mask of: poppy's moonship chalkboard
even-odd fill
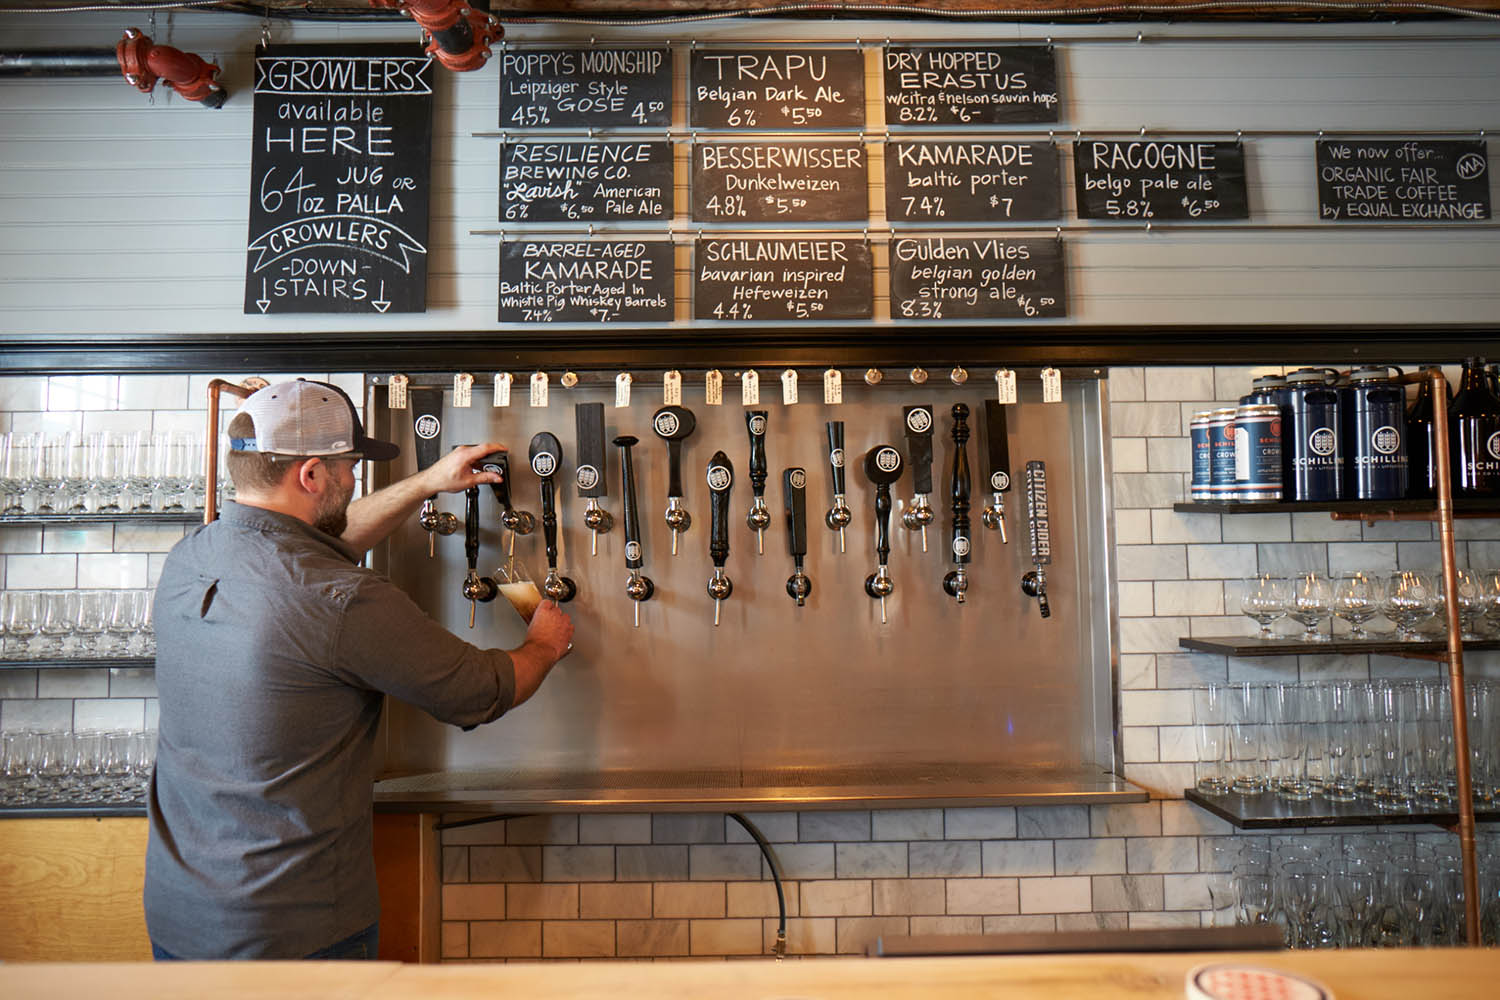
[[[500,57],[500,127],[510,129],[602,127],[668,127],[671,122],[672,62],[670,50],[664,47],[626,48],[605,47],[543,48],[507,45]]]

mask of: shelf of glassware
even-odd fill
[[[91,657],[16,659],[0,659],[0,671],[27,669],[155,669],[155,660],[153,656],[124,656],[122,657]]]
[[[203,521],[203,510],[191,511],[161,511],[31,514],[0,515],[0,526],[33,526],[118,523],[133,524],[197,524]]]
[[[1270,791],[1254,794],[1231,793],[1220,795],[1206,794],[1195,787],[1183,791],[1186,799],[1242,830],[1270,830],[1313,827],[1429,824],[1448,828],[1458,822],[1458,811],[1376,811],[1367,801],[1335,802],[1317,794],[1308,800],[1291,800]],[[1475,816],[1477,822],[1500,821],[1500,809],[1491,804],[1476,805]]]
[[[1446,641],[1438,638],[1416,641],[1382,638],[1358,640],[1342,638],[1319,642],[1288,638],[1265,639],[1243,636],[1179,637],[1179,647],[1190,650],[1239,657],[1287,656],[1292,655],[1366,654],[1419,657],[1424,658],[1445,655],[1447,647]],[[1474,639],[1463,641],[1464,650],[1500,650],[1500,639]]]
[[[1338,501],[1217,501],[1203,500],[1174,502],[1173,508],[1175,512],[1214,514],[1317,513],[1360,515],[1379,518],[1395,514],[1436,514],[1437,507],[1434,499],[1405,499],[1401,500],[1371,501],[1350,500]],[[1500,500],[1481,498],[1458,498],[1453,501],[1454,516],[1461,518],[1500,518]]]

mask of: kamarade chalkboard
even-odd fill
[[[893,239],[890,244],[890,307],[893,320],[929,320],[1050,318],[1066,316],[1062,239],[1053,237],[993,236],[976,238],[927,237]]]
[[[868,219],[868,183],[866,150],[859,141],[840,142],[755,142],[695,143],[692,149],[692,217],[694,221],[731,223],[860,221]]]
[[[336,44],[258,47],[255,61],[249,223],[244,313],[313,313],[420,312],[425,309],[433,63],[417,46]]]
[[[1486,142],[1479,140],[1393,140],[1324,139],[1315,142],[1320,219],[1341,222],[1382,222],[1386,221],[1455,222],[1489,220],[1491,212]]]
[[[963,141],[893,140],[887,144],[884,154],[886,214],[890,222],[944,223],[1053,220],[1061,217],[1059,160],[1056,146],[1051,142],[977,140]]]
[[[1002,124],[1055,122],[1059,120],[1059,96],[1054,52],[1050,47],[1020,46],[1005,47],[887,46],[882,52],[886,123],[892,127],[969,126],[982,127]]]
[[[873,308],[873,266],[870,246],[863,238],[755,238],[727,237],[698,239],[694,251],[694,318],[701,320],[794,321],[869,319]]]
[[[590,322],[672,322],[675,313],[674,246],[669,240],[598,240],[562,238],[502,241],[500,251],[499,321],[503,323]]]
[[[668,127],[671,123],[672,61],[669,47],[618,48],[602,47],[553,48],[505,46],[500,54],[500,128],[505,129],[604,127]]]
[[[689,95],[689,125],[698,129],[858,129],[864,127],[864,55],[857,48],[760,49],[738,50],[695,47],[690,58]]]
[[[500,220],[511,222],[599,222],[671,220],[673,213],[673,145],[668,141],[636,142],[622,141],[570,142],[538,140],[506,143],[501,147]]]
[[[1244,151],[1241,143],[1188,140],[1141,140],[1119,141],[1081,140],[1074,143],[1075,186],[1078,216],[1088,219],[1214,221],[1249,218]]]

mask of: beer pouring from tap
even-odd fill
[[[786,586],[787,593],[795,600],[798,607],[803,607],[812,590],[811,579],[804,573],[804,560],[807,553],[806,480],[805,468],[793,467],[783,471],[783,490],[789,549],[794,562],[794,573],[788,580]]]
[[[890,545],[889,538],[892,507],[891,487],[900,477],[904,463],[899,451],[891,445],[881,444],[869,449],[863,462],[865,475],[876,488],[875,508],[877,571],[866,578],[865,588],[868,595],[880,601],[882,625],[887,623],[886,599],[895,589],[888,568]]]
[[[604,404],[597,403],[579,403],[575,408],[578,456],[578,462],[575,473],[579,497],[588,500],[584,515],[585,526],[590,530],[591,555],[597,556],[598,535],[610,532],[613,526],[613,515],[600,505],[600,498],[607,497]]]
[[[981,522],[987,529],[999,531],[1002,544],[1007,542],[1004,501],[1004,496],[1011,486],[1009,470],[1008,439],[1004,406],[995,400],[986,400],[985,406],[988,458],[988,482],[992,495],[990,504],[985,507],[981,516]]]
[[[852,512],[846,501],[845,459],[844,448],[844,421],[828,421],[826,425],[828,445],[829,464],[832,482],[833,502],[826,515],[825,520],[829,528],[839,533],[840,554],[845,552],[845,528],[852,522]]]
[[[443,399],[442,390],[414,389],[411,393],[415,451],[419,471],[425,470],[436,462],[440,456],[441,415]],[[451,535],[458,530],[458,519],[453,513],[437,510],[435,494],[423,500],[418,516],[419,526],[428,533],[430,559],[435,553],[435,535]]]
[[[669,405],[658,409],[653,417],[653,431],[667,443],[669,456],[669,477],[668,504],[664,518],[672,533],[672,554],[676,556],[678,549],[678,536],[690,528],[691,516],[682,503],[684,494],[682,486],[681,467],[682,442],[694,432],[696,425],[695,415],[689,410],[681,406]]]
[[[543,528],[548,571],[541,589],[546,598],[558,603],[570,602],[577,594],[575,581],[558,573],[558,523],[554,477],[562,465],[563,457],[560,442],[556,436],[548,432],[541,432],[533,436],[529,448],[528,457],[533,473],[539,478]]]
[[[746,411],[746,423],[749,440],[749,471],[753,493],[753,501],[746,518],[747,524],[757,535],[757,554],[763,554],[764,533],[771,523],[771,515],[764,498],[768,470],[766,450],[766,437],[768,413],[763,410]]]
[[[649,600],[655,591],[653,581],[641,572],[643,565],[643,553],[636,495],[634,469],[631,448],[639,442],[635,436],[623,435],[613,439],[613,444],[621,449],[622,499],[622,517],[625,540],[625,561],[629,574],[626,585],[626,594],[633,602],[635,627],[639,627],[639,614],[640,602]]]
[[[467,564],[467,573],[461,588],[462,596],[470,602],[469,627],[474,628],[477,603],[486,603],[495,599],[499,591],[497,582],[492,578],[478,575],[477,565],[480,546],[479,535],[479,486],[475,485],[465,489],[465,553]]]
[[[707,592],[714,602],[714,626],[719,627],[721,603],[730,596],[733,590],[732,583],[723,570],[730,550],[729,535],[729,502],[734,476],[732,463],[723,451],[716,451],[709,461],[706,476],[711,501],[710,554],[715,569],[707,585]]]
[[[1051,564],[1049,515],[1045,463],[1041,461],[1029,461],[1025,468],[1025,483],[1029,537],[1033,569],[1022,577],[1022,590],[1029,596],[1037,598],[1041,617],[1050,618],[1050,607],[1046,592],[1045,566]]]
[[[508,452],[503,450],[484,456],[480,461],[480,467],[483,471],[499,473],[501,482],[490,484],[492,493],[502,512],[500,521],[503,528],[510,533],[507,544],[507,561],[514,558],[515,536],[528,535],[535,529],[535,518],[530,512],[514,509],[511,496]]]
[[[933,431],[933,408],[930,404],[904,407],[903,413],[908,450],[908,461],[912,469],[914,496],[902,519],[903,524],[909,531],[921,530],[922,552],[928,551],[927,526],[936,519],[929,498],[932,491]]]
[[[943,589],[960,604],[964,604],[968,585],[967,566],[970,561],[971,546],[969,513],[971,484],[967,445],[970,434],[968,425],[969,407],[961,402],[952,406],[954,458],[951,485],[952,523],[951,555],[955,568],[944,576]]]

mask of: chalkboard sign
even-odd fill
[[[500,253],[499,321],[505,323],[591,322],[672,322],[675,310],[674,245],[666,240],[627,240],[539,239],[501,242]]]
[[[602,127],[667,127],[671,124],[672,60],[667,47],[621,48],[610,47],[544,48],[505,46],[500,57],[500,128],[507,129]]]
[[[1415,140],[1377,141],[1327,139],[1316,142],[1320,219],[1335,221],[1487,221],[1491,216],[1486,142],[1479,140]]]
[[[255,62],[249,224],[244,310],[246,314],[416,312],[425,310],[433,63],[416,45],[336,45],[258,47]]]
[[[892,127],[985,126],[1002,124],[1058,122],[1059,118],[1059,96],[1054,51],[1049,47],[1025,47],[886,46],[883,51],[884,85],[887,125]]]
[[[823,48],[799,50],[756,49],[736,50],[696,48],[691,55],[689,95],[689,126],[710,129],[859,129],[864,127],[864,58],[861,50]]]
[[[1059,161],[1056,147],[1052,142],[968,141],[919,141],[901,140],[888,143],[884,152],[886,213],[889,222],[937,223],[1053,220],[1061,217]]]
[[[533,141],[503,144],[501,151],[500,218],[505,221],[546,222],[592,222],[668,220],[673,216],[673,152],[671,142],[583,142]]]
[[[870,246],[864,239],[820,238],[767,239],[730,237],[697,239],[694,254],[694,318],[701,320],[749,320],[762,321],[867,319],[872,316],[873,268]]]
[[[981,238],[900,238],[890,241],[890,307],[893,320],[1048,318],[1066,316],[1062,239],[994,236]]]
[[[1091,219],[1216,221],[1249,218],[1243,145],[1238,142],[1215,142],[1180,140],[1145,140],[1111,141],[1081,140],[1074,143],[1075,185],[1079,217]]]
[[[757,222],[859,221],[868,219],[868,184],[866,150],[860,142],[736,143],[698,143],[693,145],[691,183],[693,221],[732,223]]]

